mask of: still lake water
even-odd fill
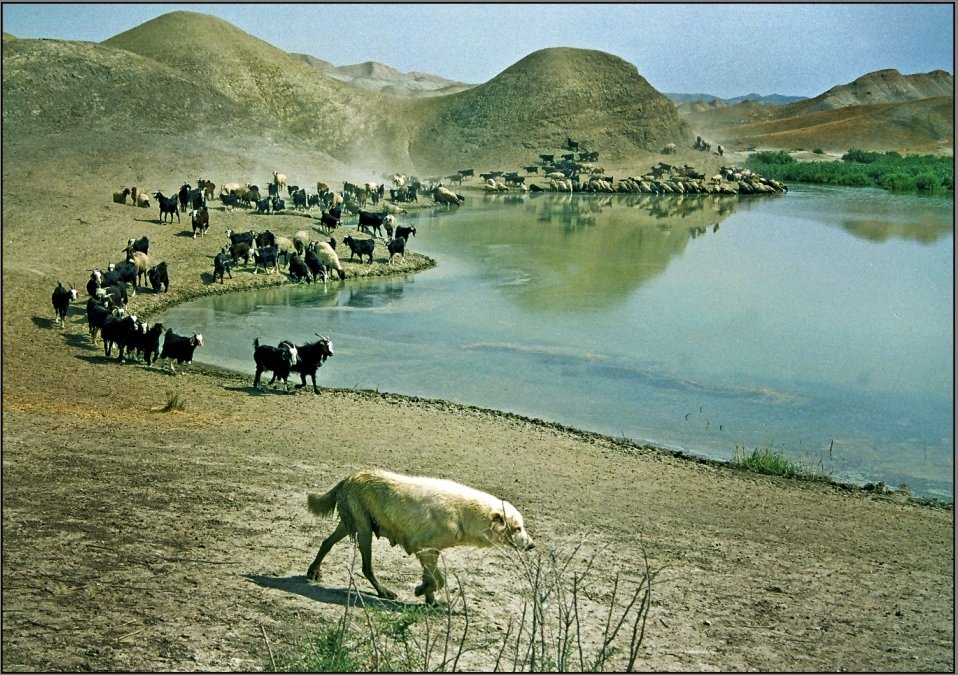
[[[897,195],[878,190],[795,186],[787,195],[753,197],[578,195],[474,196],[460,210],[412,213],[399,220],[418,229],[408,246],[439,261],[435,269],[401,277],[287,287],[201,299],[172,309],[160,319],[179,333],[198,331],[207,339],[196,360],[254,374],[251,342],[310,341],[315,331],[332,334],[336,354],[318,371],[323,386],[368,389],[449,400],[506,411],[722,460],[733,458],[737,446],[771,448],[849,482],[907,483],[915,494],[953,500],[954,404],[954,199]]]

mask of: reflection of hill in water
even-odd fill
[[[739,199],[712,195],[676,196],[644,195],[618,195],[592,196],[571,194],[566,196],[530,195],[520,198],[507,196],[504,201],[522,202],[527,217],[516,217],[517,224],[506,245],[495,234],[478,228],[470,231],[470,236],[489,251],[489,264],[516,271],[516,283],[524,287],[514,295],[522,305],[541,310],[563,311],[567,308],[579,310],[584,306],[602,307],[618,303],[629,297],[639,286],[662,273],[674,257],[682,255],[691,240],[703,236],[717,236],[718,226],[739,204]],[[493,196],[487,200],[496,201],[504,198]]]
[[[943,223],[931,214],[925,214],[917,213],[914,221],[893,223],[866,219],[846,219],[841,222],[841,228],[858,238],[874,242],[884,242],[894,238],[915,241],[924,244],[932,244],[943,237],[953,234],[954,230],[953,224]]]

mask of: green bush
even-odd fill
[[[882,153],[851,149],[843,156],[841,161],[821,162],[797,162],[783,151],[755,153],[748,163],[748,167],[761,175],[781,181],[790,181],[854,187],[875,187],[895,191],[918,191],[929,193],[954,190],[954,164],[951,158],[927,155],[902,157],[897,151]]]

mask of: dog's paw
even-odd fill
[[[393,600],[397,598],[397,594],[390,590],[385,588],[381,588],[379,594],[382,597],[386,599]]]
[[[319,581],[321,578],[321,573],[319,568],[310,567],[306,574],[307,579],[313,581]]]

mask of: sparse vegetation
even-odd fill
[[[461,581],[454,592],[447,588],[445,607],[409,606],[378,608],[366,604],[350,578],[350,599],[339,622],[323,628],[296,651],[278,659],[271,655],[266,669],[276,672],[355,672],[456,672],[466,654],[478,656],[481,664],[494,664],[491,670],[519,672],[592,672],[610,669],[635,671],[638,653],[644,639],[647,615],[651,604],[651,586],[654,575],[643,552],[635,588],[623,597],[620,574],[616,574],[611,588],[595,589],[591,573],[601,552],[580,558],[581,544],[568,553],[550,552],[529,557],[510,550],[506,557],[523,584],[519,584],[523,597],[517,616],[511,616],[501,638],[471,637],[470,613]],[[605,617],[594,635],[587,627],[586,617],[599,611]]]
[[[762,474],[780,476],[804,480],[812,480],[827,481],[831,479],[830,475],[821,467],[814,469],[810,468],[798,461],[790,459],[780,452],[774,451],[769,448],[755,448],[750,454],[744,446],[738,445],[735,451],[735,455],[731,463],[733,467]]]
[[[161,412],[184,411],[185,409],[185,401],[180,396],[178,392],[171,391],[167,393],[167,398],[165,406],[161,410]]]
[[[892,191],[934,193],[954,190],[954,164],[952,158],[927,155],[903,156],[896,152],[876,152],[852,149],[843,155],[841,161],[829,162],[798,162],[785,151],[767,151],[755,153],[747,164],[752,170],[777,180],[857,187],[876,187]]]

